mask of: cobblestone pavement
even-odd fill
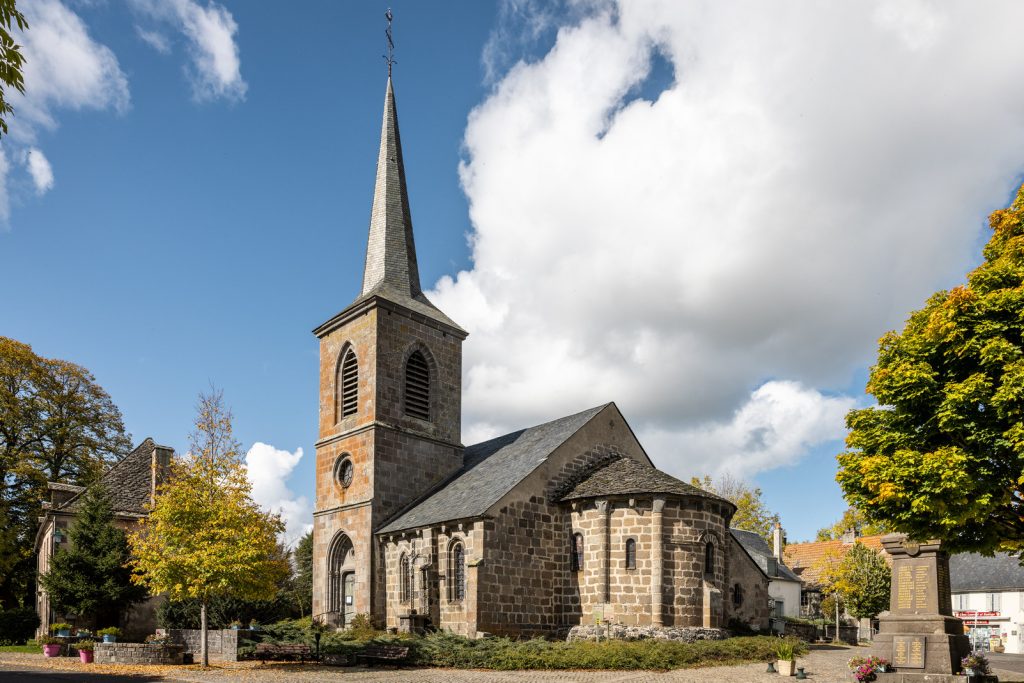
[[[193,667],[164,667],[83,665],[71,658],[45,660],[39,655],[0,653],[0,681],[29,680],[113,680],[113,676],[136,675],[142,680],[188,683],[225,683],[243,681],[262,683],[296,683],[302,681],[329,681],[371,683],[398,683],[406,681],[448,683],[639,683],[649,681],[656,683],[779,683],[779,674],[767,674],[765,664],[702,668],[664,672],[638,671],[505,671],[397,668],[336,668],[311,665],[242,663],[216,665],[206,672]],[[818,683],[849,683],[853,680],[845,663],[852,656],[866,653],[866,648],[817,646],[806,656],[799,659],[798,665],[804,667],[809,679]],[[37,679],[21,678],[14,673],[32,670],[61,675]],[[1023,675],[997,671],[1002,682],[1024,680]],[[84,678],[85,673],[107,675]],[[73,672],[80,676],[64,676]]]

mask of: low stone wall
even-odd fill
[[[112,664],[142,664],[179,665],[183,664],[185,649],[183,645],[171,643],[166,644],[146,643],[95,643],[94,659],[95,663]]]
[[[817,625],[792,622],[786,622],[779,620],[782,625],[781,634],[788,636],[794,636],[809,643],[815,642],[818,638],[819,631]]]
[[[208,630],[207,646],[209,658],[213,660],[232,662],[238,661],[239,634],[246,632],[233,629],[226,629],[222,630]],[[166,635],[170,641],[184,645],[185,651],[197,659],[201,651],[201,639],[202,631],[198,629],[157,629],[157,635]]]
[[[695,642],[701,640],[722,640],[730,636],[727,630],[714,628],[630,626],[611,624],[609,625],[579,625],[571,628],[567,637],[567,641],[592,641],[608,639],[633,640],[654,639],[684,642]]]

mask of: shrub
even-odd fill
[[[0,645],[15,645],[24,643],[33,636],[40,623],[38,616],[33,608],[29,607],[0,610]]]

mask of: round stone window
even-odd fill
[[[351,484],[354,471],[354,467],[351,459],[348,455],[340,457],[335,467],[335,476],[338,483],[347,488]]]

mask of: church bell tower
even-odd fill
[[[461,344],[468,334],[431,303],[421,291],[393,86],[389,73],[386,91],[380,145],[361,293],[353,303],[314,330],[320,344],[319,438],[316,444],[316,494],[313,537],[314,551],[313,615],[336,627],[348,625],[355,614],[367,613],[379,624],[384,620],[384,565],[374,531],[462,467],[461,417]]]

